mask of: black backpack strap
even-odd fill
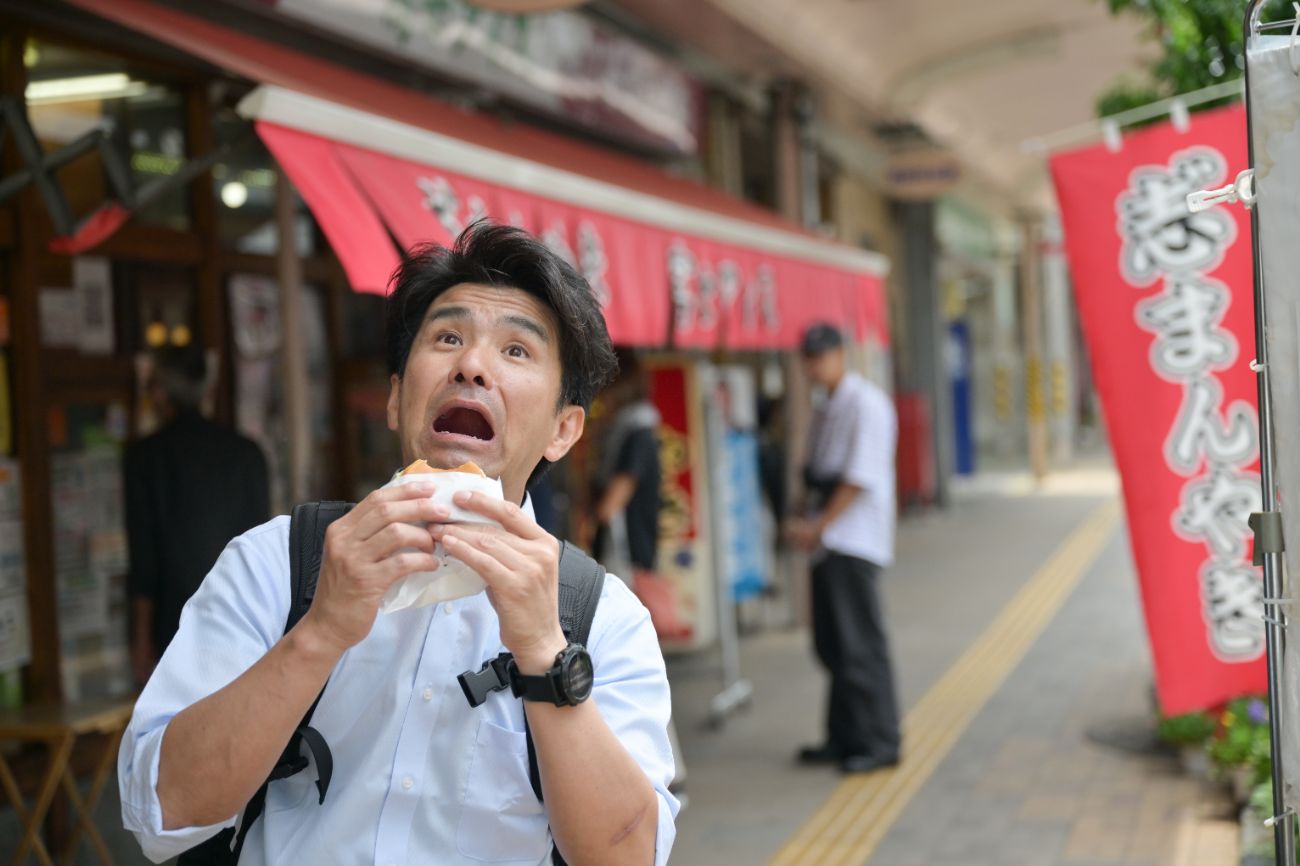
[[[562,543],[559,565],[559,619],[566,638],[571,642],[586,645],[604,585],[606,571],[597,561],[575,546],[566,541]]]
[[[567,639],[572,643],[586,645],[604,585],[606,571],[598,562],[575,546],[566,541],[562,543],[559,565],[559,615],[561,626]],[[544,801],[536,751],[525,713],[524,718],[530,782],[538,801]],[[554,845],[551,858],[553,866],[568,866]]]
[[[314,597],[323,555],[326,531],[332,522],[348,513],[354,505],[349,503],[326,501],[296,505],[292,513],[289,538],[291,603],[284,630],[286,634],[298,623],[310,608]],[[287,778],[305,769],[309,762],[301,753],[302,745],[306,747],[316,761],[319,802],[323,804],[332,776],[332,754],[323,736],[309,724],[324,693],[323,686],[311,707],[307,710],[266,781],[260,786],[244,809],[230,844],[232,863],[238,863],[248,831],[263,811],[270,782]]]

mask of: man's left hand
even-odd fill
[[[814,551],[820,542],[821,530],[816,522],[808,519],[792,518],[786,524],[785,535],[789,543],[797,549],[807,552]]]
[[[499,522],[500,526],[473,524],[431,524],[430,530],[435,540],[441,542],[449,553],[478,573],[488,585],[488,597],[498,615],[502,642],[513,655],[521,672],[531,675],[541,674],[550,668],[556,656],[567,644],[558,617],[558,578],[560,545],[556,538],[543,529],[516,504],[475,492],[456,494],[455,504]]]

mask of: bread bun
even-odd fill
[[[428,474],[442,472],[462,472],[486,477],[486,473],[473,462],[467,462],[456,468],[446,469],[430,466],[425,459],[417,459],[398,474],[404,475]]]

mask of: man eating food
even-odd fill
[[[305,771],[270,784],[261,816],[246,832],[240,864],[544,864],[557,854],[571,866],[667,863],[678,803],[666,789],[674,771],[666,730],[671,706],[663,661],[647,612],[617,577],[606,577],[585,648],[595,672],[590,699],[567,704],[495,694],[476,709],[467,705],[456,676],[505,651],[522,676],[544,677],[571,651],[556,611],[560,544],[535,523],[526,494],[528,481],[565,455],[583,433],[586,409],[616,364],[600,308],[585,280],[535,238],[517,229],[480,222],[469,227],[450,249],[433,246],[415,250],[396,273],[388,304],[389,426],[398,436],[406,464],[422,459],[433,469],[476,467],[501,483],[501,500],[480,492],[455,494],[452,505],[485,518],[483,522],[450,522],[452,509],[433,500],[444,472],[377,490],[328,527],[312,606],[290,631],[283,630],[289,606],[289,518],[280,517],[232,541],[182,614],[180,630],[139,699],[118,760],[124,820],[155,862],[174,856],[228,828],[268,774],[319,693],[311,724],[330,745],[333,781],[319,799],[315,773]],[[438,545],[480,575],[488,590],[454,601],[378,614],[385,592],[410,575],[436,570]],[[531,788],[525,722],[531,732],[544,801]]]

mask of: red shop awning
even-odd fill
[[[547,132],[460,109],[390,83],[145,0],[71,0],[79,5],[264,84],[240,104],[319,220],[357,291],[382,292],[398,258],[387,234],[404,246],[423,241],[449,242],[458,229],[481,214],[533,230],[580,268],[604,298],[611,335],[619,344],[660,346],[669,340],[679,347],[789,348],[810,321],[828,319],[879,345],[889,342],[882,282],[888,265],[881,256],[819,238],[758,207],[660,171],[635,159]]]

